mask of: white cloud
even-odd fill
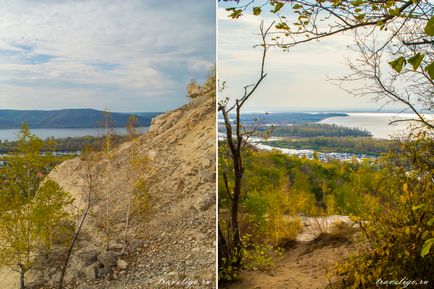
[[[185,73],[207,74],[204,63],[213,63],[215,53],[215,23],[212,12],[215,6],[212,0],[197,2],[193,0],[180,2],[174,7],[170,0],[160,1],[121,0],[109,1],[102,0],[80,1],[34,1],[16,0],[3,3],[0,14],[0,83],[9,84],[0,90],[0,99],[14,92],[6,89],[15,83],[38,80],[42,82],[72,83],[80,88],[80,84],[114,88],[124,90],[125,95],[131,94],[146,95],[157,95],[159,91],[179,91],[179,100],[174,103],[169,103],[170,95],[160,95],[167,98],[167,103],[162,109],[176,106],[185,101],[180,89],[185,87]],[[50,86],[46,86],[41,92],[38,88],[39,98],[50,94]],[[58,106],[67,105],[65,101],[57,97]],[[20,106],[20,100],[14,100],[10,105]],[[116,110],[116,102],[110,105]],[[92,100],[82,102],[84,106]],[[40,84],[32,83],[35,87]],[[170,67],[177,68],[172,71]]]
[[[348,57],[354,58],[355,54],[346,46],[352,44],[353,36],[350,32],[314,42],[307,43],[296,46],[285,52],[277,48],[269,50],[266,63],[266,71],[268,75],[252,98],[248,102],[245,109],[249,111],[280,110],[308,110],[373,109],[378,109],[380,105],[372,102],[370,98],[356,98],[331,83],[327,78],[336,78],[344,75],[349,72],[345,62]],[[223,99],[227,96],[235,97],[242,95],[244,86],[253,83],[258,77],[261,58],[261,48],[252,48],[260,42],[259,31],[259,24],[263,20],[265,25],[269,25],[275,18],[269,13],[259,17],[247,13],[236,21],[227,17],[228,13],[220,6],[219,11],[219,78],[227,82],[228,88],[219,96]]]

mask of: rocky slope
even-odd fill
[[[89,160],[77,158],[64,162],[52,171],[49,177],[57,182],[75,198],[72,210],[77,214],[77,221],[86,206],[87,195],[91,192],[91,207],[77,245],[74,250],[66,276],[67,288],[215,288],[215,164],[216,160],[215,133],[215,87],[191,100],[187,105],[156,117],[147,133],[115,149],[108,155],[96,154]],[[39,269],[28,273],[27,280],[30,288],[51,288],[59,276],[59,270],[52,267],[59,267],[66,251],[60,248],[56,253],[39,261]],[[126,213],[130,197],[133,201],[131,218],[127,236],[128,246],[123,242]]]

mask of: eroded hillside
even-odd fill
[[[90,159],[77,158],[64,162],[52,171],[49,176],[58,183],[75,198],[72,208],[79,218],[85,208],[88,194],[91,193],[91,206],[78,242],[74,249],[66,276],[67,288],[166,288],[170,284],[198,288],[215,287],[215,93],[215,88],[192,99],[187,105],[156,117],[147,133],[112,150],[110,154],[94,153]],[[60,266],[65,255],[65,248],[58,248],[54,256],[37,261],[41,265],[27,274],[29,288],[51,288],[58,279]],[[128,246],[124,242],[125,228],[128,204],[132,197],[131,216],[127,234]]]

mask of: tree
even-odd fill
[[[105,132],[104,137],[104,142],[103,153],[106,163],[105,167],[105,171],[108,177],[112,172],[112,133],[113,135],[111,116],[109,112],[105,111],[103,114],[104,118],[104,128]],[[106,206],[105,215],[105,222],[106,244],[106,250],[108,250],[110,245],[111,235],[112,218],[111,209],[111,202],[112,188],[107,186],[105,194],[105,202]]]
[[[44,145],[43,141],[31,133],[27,124],[23,124],[22,128],[18,135],[15,149],[7,155],[2,158],[7,164],[4,169],[5,173],[2,180],[7,186],[8,190],[3,193],[7,195],[5,197],[17,198],[18,203],[19,205],[32,199],[37,191],[41,182],[45,176],[50,170],[54,164],[52,156],[49,151],[43,151]]]
[[[40,253],[51,248],[54,235],[60,233],[60,229],[71,217],[65,208],[72,201],[68,193],[64,192],[56,182],[50,180],[43,182],[44,178],[54,163],[50,155],[42,152],[42,141],[31,133],[27,125],[23,126],[18,136],[17,149],[9,155],[3,158],[6,165],[1,176],[2,184],[0,191],[0,264],[5,265],[20,273],[20,288],[25,289],[25,273],[33,267],[34,257]]]
[[[138,121],[136,116],[130,116],[127,123],[127,133],[130,143],[130,154],[132,170],[136,169],[134,162],[136,159],[137,154],[136,150],[136,146],[135,142],[137,138],[137,133],[136,129]],[[126,212],[124,237],[125,249],[126,249],[128,230],[130,224],[131,206],[132,208],[133,191],[135,190],[130,189],[129,191],[127,208]],[[129,178],[129,183],[132,183],[132,176],[133,175],[129,174],[130,180]]]
[[[95,164],[96,160],[92,150],[89,146],[84,146],[81,157],[85,164],[85,167],[83,179],[85,180],[84,188],[85,198],[85,207],[78,222],[70,243],[68,249],[61,271],[59,282],[59,289],[64,289],[64,279],[70,259],[76,243],[81,233],[81,231],[89,214],[91,207],[95,197],[95,188],[97,184],[97,177],[93,171]]]
[[[227,195],[231,201],[230,220],[230,230],[228,230],[229,236],[226,240],[224,236],[223,237],[221,228],[218,229],[219,235],[219,243],[221,250],[219,253],[220,258],[219,263],[219,269],[224,270],[231,268],[239,269],[242,257],[242,241],[239,226],[239,203],[242,190],[242,181],[244,170],[242,151],[246,143],[245,136],[252,134],[249,132],[243,131],[243,127],[241,121],[241,111],[243,106],[252,95],[267,75],[265,71],[265,62],[268,46],[266,41],[268,33],[273,24],[266,28],[261,22],[260,30],[262,41],[261,48],[263,49],[259,77],[255,83],[244,87],[244,93],[242,97],[234,99],[233,103],[228,98],[219,102],[218,107],[218,111],[222,113],[225,128],[228,153],[224,152],[221,157],[229,156],[231,164],[231,172],[229,172],[233,178],[233,185],[229,181],[227,173],[223,171],[223,176]],[[235,112],[235,121],[231,122],[229,114]]]

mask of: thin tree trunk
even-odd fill
[[[221,232],[220,223],[218,226],[218,267],[226,267],[226,264],[229,262],[230,258],[230,253],[227,241],[224,236],[222,230]]]
[[[125,245],[121,253],[123,255],[125,254],[127,247],[128,242],[127,240],[129,224],[130,220],[130,216],[132,201],[133,189],[131,188],[129,193],[128,196],[128,204],[127,208],[125,224],[124,238],[124,243]],[[137,120],[133,118],[132,120],[130,117],[127,127],[127,131],[129,132],[131,145],[130,155],[131,159],[130,162],[133,162],[136,156],[134,146],[135,135],[134,128],[134,124]],[[133,175],[129,174],[129,184],[131,185],[133,181],[132,180],[132,176]],[[134,171],[135,168],[130,168]]]
[[[122,255],[125,254],[126,249],[127,245],[127,239],[129,223],[130,218],[131,202],[131,196],[129,196],[128,203],[127,211],[126,216],[125,226],[124,237],[124,242],[125,246],[123,250],[122,251]]]
[[[64,278],[70,258],[74,247],[82,228],[89,211],[91,202],[91,195],[93,188],[92,182],[93,184],[92,176],[90,176],[89,179],[89,189],[86,207],[83,213],[82,217],[76,230],[71,241],[67,254],[65,261],[63,265],[59,281],[59,289],[63,289],[64,287]]]
[[[260,75],[255,84],[244,86],[244,95],[240,98],[235,100],[235,102],[232,106],[228,107],[228,102],[226,101],[219,103],[218,111],[221,111],[224,119],[224,123],[226,131],[226,139],[230,152],[230,156],[233,165],[234,183],[232,196],[229,188],[226,177],[225,178],[227,192],[231,202],[231,224],[230,222],[232,237],[231,235],[232,243],[228,244],[231,255],[231,260],[226,265],[231,265],[237,269],[239,269],[242,257],[242,242],[239,227],[239,203],[242,186],[242,181],[244,170],[242,154],[242,147],[244,142],[242,129],[241,116],[241,109],[247,100],[251,97],[267,74],[264,71],[265,61],[267,50],[266,38],[269,31],[273,26],[274,22],[264,30],[263,22],[261,22],[260,29],[262,40],[262,49],[263,47]],[[232,122],[229,117],[229,113],[234,110],[235,108],[235,131],[233,131]],[[219,229],[219,236],[221,232]]]
[[[110,250],[109,249],[110,241],[110,211],[109,198],[109,194],[106,194],[106,251]]]
[[[242,168],[239,167],[239,163],[236,161],[238,167],[235,171],[235,176],[234,193],[232,202],[231,213],[232,226],[233,238],[233,245],[236,257],[233,263],[234,266],[237,267],[240,265],[242,256],[241,249],[241,244],[242,246],[239,228],[239,220],[238,216],[239,206],[239,199],[241,192]]]
[[[26,272],[23,265],[22,264],[18,264],[18,265],[20,268],[20,289],[25,289],[25,274]]]

